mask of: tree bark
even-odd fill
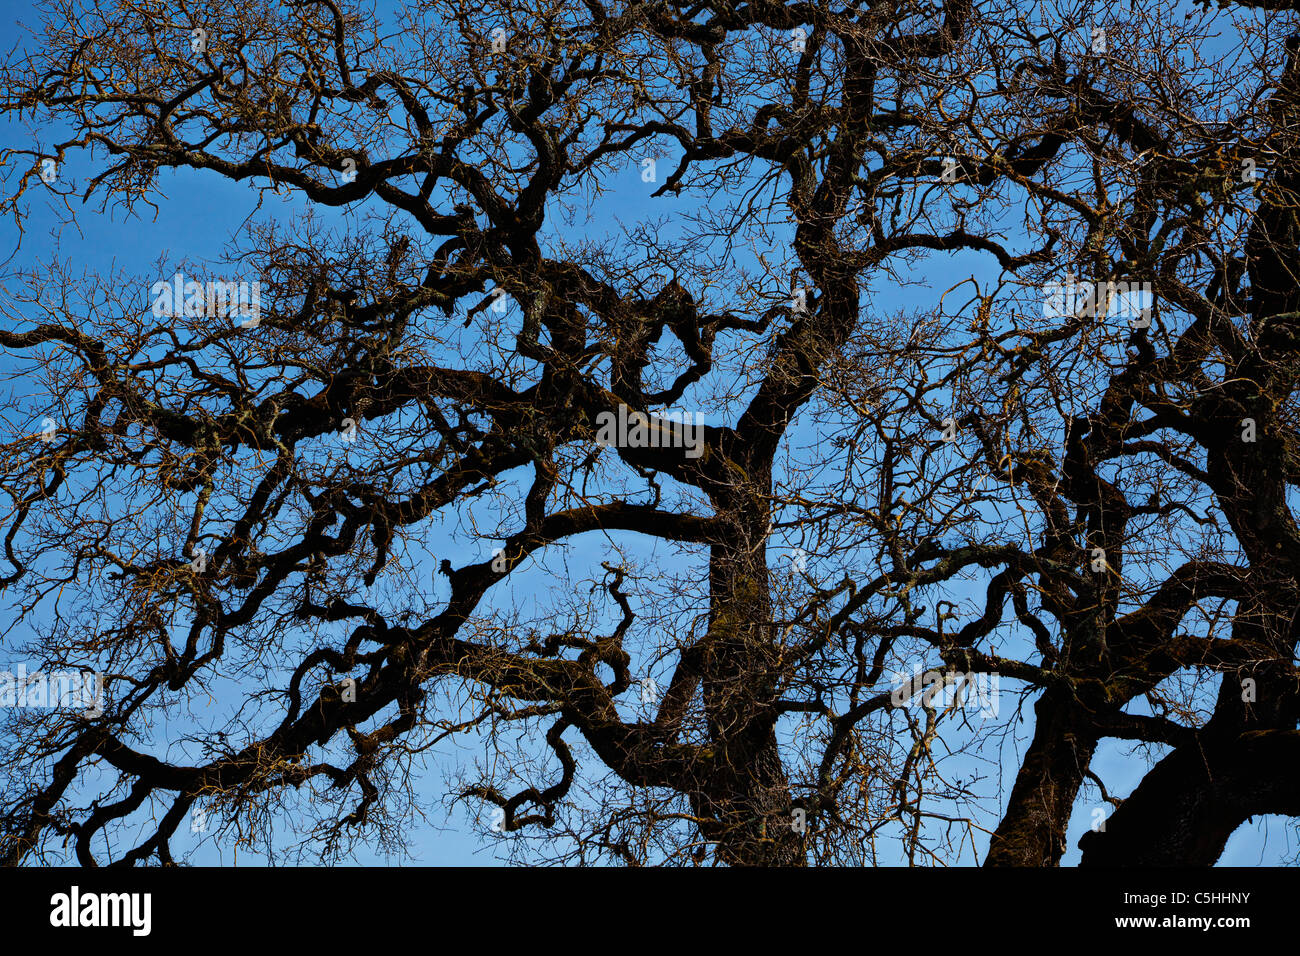
[[[1063,690],[1053,688],[1044,693],[1035,705],[1036,723],[1034,736],[1016,779],[1006,811],[992,838],[985,866],[1057,866],[1066,848],[1066,831],[1074,802],[1096,747],[1098,738]]]
[[[1079,843],[1083,866],[1178,866],[1215,864],[1235,829],[1254,815],[1270,813],[1300,815],[1300,775],[1294,771],[1300,758],[1300,730],[1264,730],[1200,741],[1200,746],[1180,747],[1157,764],[1106,823],[1104,831],[1085,833]]]
[[[806,864],[801,837],[793,828],[791,795],[775,732],[779,661],[771,625],[772,609],[766,561],[768,498],[760,487],[769,472],[763,468],[758,475],[747,475],[739,486],[715,497],[715,503],[735,530],[725,543],[713,546],[710,564],[711,609],[709,632],[705,639],[703,697],[712,749],[712,768],[703,791],[694,804],[714,821],[704,834],[717,842],[720,859],[732,865],[799,866]]]

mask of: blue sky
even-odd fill
[[[253,186],[189,172],[164,174],[158,186],[165,197],[156,214],[141,206],[142,218],[111,209],[102,215],[90,207],[79,208],[75,225],[63,221],[61,210],[42,200],[33,204],[20,250],[11,231],[0,232],[3,283],[12,271],[58,258],[88,273],[128,272],[152,280],[171,276],[171,268],[159,274],[156,264],[161,257],[170,267],[181,260],[214,261],[252,218],[287,217],[305,208],[299,198],[265,196],[260,210]],[[419,794],[430,821],[409,827],[413,863],[489,865],[505,859],[500,845],[483,836],[487,814],[477,822],[462,804],[447,812],[442,803],[444,775],[469,766],[483,753],[473,738],[454,743],[444,742],[431,751]],[[546,571],[570,568],[578,578],[599,574],[600,561],[610,555],[604,543],[589,535],[542,555],[488,595],[493,607],[529,606],[553,585]],[[611,189],[591,212],[594,229],[613,235],[624,225],[669,217],[669,231],[694,200],[667,196],[653,200],[638,165],[630,163],[614,178]],[[950,286],[955,275],[991,275],[988,260],[977,256],[936,257],[910,278],[922,280],[922,288],[900,289],[885,281],[869,290],[870,306],[882,313],[920,305]],[[1221,865],[1257,865],[1283,862],[1292,852],[1290,827],[1281,819],[1266,818],[1238,829],[1220,861]],[[442,581],[434,572],[438,558],[452,556],[456,565],[479,559],[470,551],[490,547],[490,542],[474,542],[452,521],[433,523],[421,540],[425,554],[412,556],[412,576],[438,596]],[[1001,804],[1009,791],[1023,746],[1032,730],[1032,706],[1025,705],[1025,719],[1000,749],[955,759],[953,772],[982,772],[1000,780]],[[1147,768],[1142,756],[1125,756],[1130,745],[1108,740],[1099,750],[1092,766],[1114,794],[1126,794]],[[263,859],[253,850],[180,832],[174,846],[179,858],[194,841],[190,862],[200,864],[256,864]],[[703,564],[703,553],[685,559],[650,541],[632,536],[627,552],[649,563],[684,573]],[[1068,838],[1067,865],[1078,860],[1077,839],[1092,822],[1092,809],[1100,804],[1090,786],[1079,799]],[[4,46],[9,47],[13,21],[34,21],[28,4],[0,0],[0,23],[5,23]],[[358,228],[358,219],[345,210],[320,210],[323,223],[344,231]],[[0,140],[7,144],[27,143],[31,132],[11,124],[0,125]],[[1004,716],[1015,705],[1017,684],[1002,680]],[[793,445],[816,441],[815,433],[799,424],[788,437]],[[972,601],[982,596],[983,582],[971,582],[953,598]],[[0,649],[0,664],[17,662],[16,635]],[[87,173],[73,162],[63,174],[83,183]],[[356,855],[359,863],[393,862],[363,850]],[[47,143],[58,131],[36,131]],[[660,170],[672,169],[671,158],[660,162]],[[771,560],[780,560],[783,551],[776,547]],[[142,309],[148,285],[139,291]]]

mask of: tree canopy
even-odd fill
[[[479,755],[440,786],[450,802],[495,813],[497,836],[525,861],[773,865],[894,862],[1058,865],[1073,813],[1099,808],[1079,843],[1083,864],[1210,864],[1249,817],[1300,814],[1298,709],[1300,276],[1300,37],[1284,3],[1043,3],[1031,11],[975,0],[549,2],[417,0],[378,10],[345,0],[39,0],[40,26],[0,65],[0,114],[33,135],[0,151],[0,207],[29,251],[32,203],[65,203],[70,217],[149,216],[179,174],[285,199],[245,223],[218,263],[159,258],[154,272],[79,273],[56,255],[11,257],[0,303],[0,482],[6,639],[33,667],[97,675],[98,707],[0,707],[0,855],[6,862],[173,863],[174,841],[199,811],[235,838],[331,859],[360,845],[399,849],[450,739]],[[1141,782],[1113,793],[1092,762],[1106,741],[1124,741]],[[999,749],[1024,719],[1033,728],[1003,793]]]

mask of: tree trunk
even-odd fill
[[[703,699],[712,749],[712,769],[695,806],[713,820],[705,835],[716,841],[720,858],[731,865],[805,866],[802,836],[793,829],[793,808],[788,780],[782,764],[775,729],[780,662],[771,624],[772,610],[766,561],[767,501],[761,493],[747,494],[743,491],[714,500],[731,519],[735,532],[713,548],[710,563],[711,611],[703,658]]]
[[[1035,732],[1012,791],[1006,812],[992,838],[985,866],[1057,866],[1066,848],[1066,831],[1076,796],[1097,745],[1097,736],[1079,716],[1077,708],[1064,690],[1048,689],[1035,705],[1036,723]]]

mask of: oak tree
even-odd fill
[[[978,0],[566,2],[418,0],[378,11],[349,1],[41,0],[42,25],[0,68],[0,111],[33,137],[3,149],[3,210],[21,233],[35,202],[60,202],[75,216],[147,215],[173,182],[230,180],[274,202],[243,226],[220,263],[160,260],[154,272],[77,273],[55,255],[17,259],[4,281],[3,594],[26,661],[99,676],[99,707],[4,709],[0,846],[5,862],[166,863],[197,812],[233,841],[332,858],[361,846],[399,850],[448,739],[482,754],[443,788],[452,802],[498,810],[497,836],[524,860],[765,865],[896,862],[1060,863],[1073,814],[1101,809],[1080,842],[1083,863],[1212,863],[1236,827],[1256,814],[1300,814],[1295,774],[1300,536],[1294,513],[1298,466],[1300,76],[1294,14],[1265,5],[1043,3],[1031,14]],[[1130,794],[1112,793],[1091,765],[1099,747],[1118,739],[1152,765]],[[1032,710],[1032,732],[1004,795],[997,748]]]

